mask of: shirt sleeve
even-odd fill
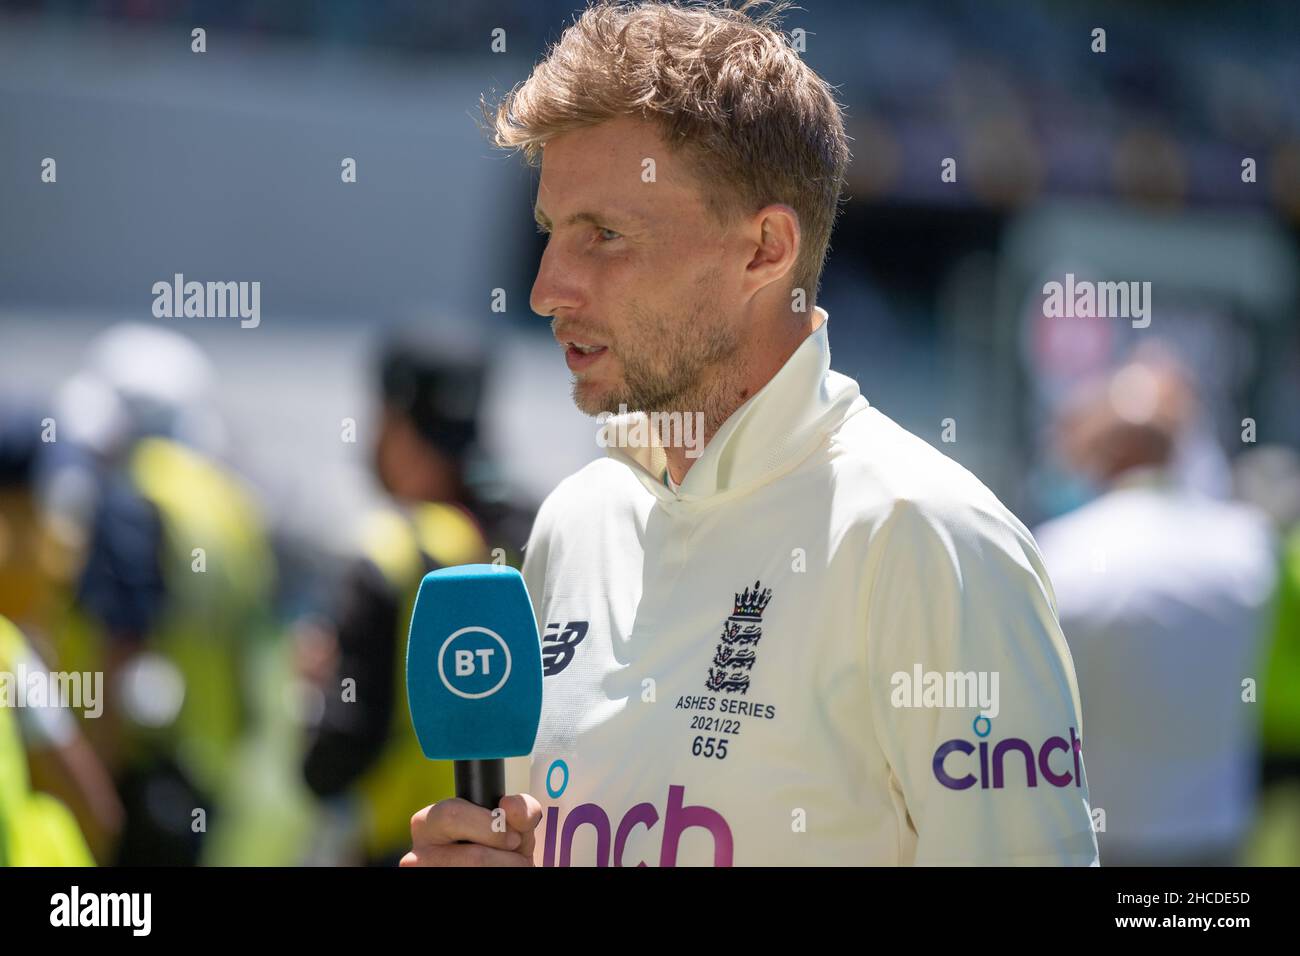
[[[1030,534],[1009,513],[978,505],[900,500],[875,529],[866,562],[867,670],[875,732],[906,810],[905,825],[914,831],[916,865],[1097,865],[1098,857],[1083,766],[1081,713],[1073,665],[1056,617],[1050,583]]]

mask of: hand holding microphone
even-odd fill
[[[543,816],[540,803],[529,794],[504,795],[504,758],[531,753],[540,717],[542,687],[540,645],[535,617],[521,575],[512,568],[494,565],[467,565],[433,571],[423,579],[412,615],[407,654],[407,689],[413,725],[426,758],[455,761],[456,797],[421,809],[411,819],[413,849],[401,860],[401,866],[530,866],[535,844],[535,829]]]
[[[542,808],[536,799],[527,794],[511,794],[502,798],[499,805],[504,811],[505,831],[494,829],[491,811],[458,797],[444,800],[420,810],[411,819],[413,849],[400,860],[400,866],[532,866],[535,843],[535,829],[542,819]]]

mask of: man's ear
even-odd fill
[[[783,281],[793,272],[801,244],[801,233],[796,210],[785,204],[775,203],[767,206],[755,213],[751,219],[751,240],[754,246],[754,252],[747,266],[746,283],[756,292],[774,283]]]

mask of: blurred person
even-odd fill
[[[1196,398],[1188,376],[1172,358],[1150,354],[1127,363],[1102,382],[1085,385],[1065,407],[1058,424],[1059,449],[1066,463],[1106,492],[1075,511],[1045,523],[1035,533],[1054,584],[1061,623],[1075,663],[1083,707],[1093,806],[1106,814],[1099,838],[1102,865],[1229,865],[1236,861],[1251,822],[1257,784],[1258,710],[1244,692],[1243,681],[1254,676],[1274,578],[1273,540],[1264,516],[1248,506],[1219,500],[1189,487],[1177,474],[1176,449],[1186,426],[1195,416]]]
[[[40,482],[43,508],[60,518],[59,529],[84,536],[104,488],[103,474],[120,465],[140,436],[162,436],[216,461],[226,447],[226,433],[215,405],[215,371],[205,354],[189,339],[171,330],[135,322],[120,322],[105,330],[89,344],[83,364],[57,391],[53,418],[58,428],[57,441],[51,442]]]
[[[251,725],[247,670],[251,648],[268,634],[275,567],[254,495],[230,469],[199,447],[214,436],[215,375],[206,357],[186,338],[168,330],[126,322],[108,330],[90,344],[86,366],[64,387],[57,416],[69,445],[51,477],[50,508],[84,525],[85,560],[76,587],[76,611],[82,626],[69,628],[84,670],[104,670],[107,702],[96,744],[113,771],[127,814],[116,861],[122,865],[200,863],[210,832],[222,824],[223,796],[233,785],[236,754]]]
[[[76,732],[67,722],[73,719],[57,707],[16,706],[6,691],[6,700],[0,704],[0,866],[91,866],[95,862],[73,815],[62,802],[33,785],[29,774],[28,753],[36,754],[50,744],[60,749],[69,748]],[[0,679],[13,678],[16,673],[32,673],[31,668],[42,668],[18,629],[6,618],[0,615]]]
[[[41,417],[35,407],[22,403],[0,403],[0,617],[22,624],[45,639],[60,620],[58,607],[67,582],[63,569],[68,563],[46,526],[36,502],[36,476],[44,444]],[[122,823],[122,808],[108,773],[81,732],[77,719],[61,706],[25,706],[14,710],[25,741],[32,787],[55,796],[72,810],[80,828],[98,860],[109,860]],[[9,640],[0,672],[47,673],[46,664],[15,623],[0,623]]]
[[[1243,451],[1232,464],[1233,493],[1239,499],[1255,506],[1268,516],[1276,530],[1283,535],[1300,525],[1300,453],[1283,445],[1262,444]]]
[[[69,512],[50,507],[51,474],[75,463],[83,464],[88,460],[83,453],[71,450],[67,432],[59,432],[60,408],[49,414],[37,402],[11,397],[0,403],[0,613],[9,617],[46,655],[56,661],[69,652],[71,594],[85,556],[84,510],[80,522]],[[93,489],[95,479],[86,473],[87,485]]]
[[[1263,783],[1282,782],[1300,783],[1300,454],[1287,447],[1265,445],[1243,453],[1234,466],[1234,486],[1242,499],[1255,505],[1269,516],[1282,542],[1273,620],[1263,656],[1264,667],[1260,690],[1263,761]]]
[[[1282,446],[1263,445],[1242,454],[1234,465],[1234,484],[1239,495],[1268,514],[1282,541],[1273,617],[1263,652],[1259,699],[1261,719],[1261,811],[1252,844],[1252,859],[1263,865],[1300,865],[1300,453]]]
[[[488,369],[480,346],[461,335],[456,343],[435,334],[408,332],[393,337],[382,350],[378,378],[380,417],[372,462],[374,473],[392,502],[365,518],[358,555],[346,575],[338,604],[328,620],[303,632],[305,670],[318,676],[325,704],[304,761],[304,777],[317,796],[343,799],[355,828],[355,849],[368,865],[394,865],[405,852],[411,806],[454,793],[452,763],[425,760],[413,730],[406,699],[405,656],[410,614],[423,575],[439,567],[488,561],[498,546],[501,560],[518,565],[529,517],[504,502],[483,500],[471,481],[478,434],[478,420]],[[342,680],[353,678],[355,694],[343,693]]]
[[[1286,827],[1292,836],[1289,847],[1281,848],[1264,847],[1263,852],[1284,852],[1287,865],[1300,865],[1300,808],[1300,529],[1299,525],[1291,528],[1283,543],[1274,613],[1264,649],[1259,694],[1262,730],[1262,784],[1269,792],[1271,819],[1276,827]]]
[[[544,643],[543,701],[527,792],[504,796],[505,832],[494,832],[492,811],[452,797],[414,815],[405,865],[1090,865],[1096,862],[1074,675],[1040,557],[1026,529],[971,473],[869,405],[853,379],[831,370],[827,312],[816,298],[850,156],[841,111],[831,89],[791,47],[774,9],[652,3],[589,5],[524,81],[488,112],[497,145],[522,149],[541,169],[534,216],[547,238],[529,304],[550,326],[573,377],[574,404],[601,419],[604,456],[561,483],[540,507],[522,569]],[[903,691],[918,670],[953,688],[957,675],[1000,681],[1000,703]]]
[[[77,556],[71,549],[60,547],[60,540],[43,513],[39,496],[39,473],[44,449],[50,447],[41,438],[46,430],[37,404],[20,399],[0,397],[0,612],[29,634],[46,635],[60,600],[60,585],[65,585],[73,573]]]

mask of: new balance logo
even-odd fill
[[[590,623],[586,621],[574,621],[566,623],[547,623],[543,638],[542,655],[544,676],[555,676],[565,669],[575,656],[577,646],[586,636]]]

